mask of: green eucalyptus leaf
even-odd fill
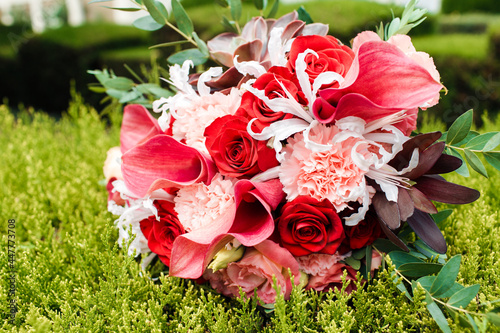
[[[482,175],[488,179],[488,175],[486,170],[483,164],[480,159],[479,159],[475,153],[465,148],[464,153],[467,162],[474,170]]]
[[[483,155],[486,161],[492,166],[496,169],[500,171],[500,152],[484,152]]]
[[[408,253],[401,251],[393,251],[388,254],[391,260],[398,270],[400,266],[401,266],[405,264],[412,263],[422,263],[424,262],[420,259]]]
[[[438,224],[442,222],[450,216],[453,212],[453,210],[451,209],[445,209],[435,214],[431,214],[431,216],[437,225]]]
[[[473,300],[479,291],[480,285],[478,284],[467,287],[466,287],[455,293],[450,297],[447,303],[450,306],[466,308],[469,303]]]
[[[468,169],[467,164],[464,160],[464,159],[459,152],[455,149],[450,147],[451,148],[446,148],[446,153],[448,153],[448,154],[456,157],[462,160],[462,165],[457,169],[454,171],[461,175],[465,177],[469,177],[470,175],[470,173]]]
[[[124,8],[114,7],[102,6],[105,8],[109,9],[122,11],[129,12],[135,12],[141,10],[141,8],[133,7]]]
[[[155,21],[150,15],[136,19],[133,23],[133,26],[139,29],[147,31],[154,31],[158,30],[163,27],[163,24],[160,24]]]
[[[155,0],[155,5],[158,10],[159,10],[163,17],[164,17],[165,21],[167,21],[169,17],[169,14],[164,4],[161,2],[157,0]]]
[[[454,146],[459,147],[460,147],[466,144],[471,140],[480,135],[479,134],[477,131],[475,131],[471,130],[464,139],[459,142],[453,144]]]
[[[446,143],[452,145],[461,141],[467,137],[471,128],[472,124],[473,116],[473,110],[469,110],[463,114],[456,119],[449,129],[447,134]]]
[[[479,333],[480,332],[477,326],[477,325],[472,317],[469,313],[465,313],[466,317],[467,318],[470,325],[473,329],[475,333]]]
[[[232,32],[237,33],[237,28],[235,27],[234,22],[229,21],[226,16],[222,16],[222,21],[221,23],[225,29],[226,30],[229,32]]]
[[[114,98],[119,100],[120,99],[128,92],[114,89],[107,89],[106,92],[106,94]]]
[[[436,276],[424,276],[420,278],[415,282],[421,283],[420,284],[425,290],[429,291],[430,289],[430,288],[435,280]]]
[[[265,0],[254,0],[254,4],[257,9],[259,10],[263,10],[265,7],[264,2],[265,4]],[[228,0],[229,3],[230,0]]]
[[[234,21],[238,21],[241,17],[242,13],[242,5],[241,0],[227,0],[229,1],[230,9],[231,16]]]
[[[361,266],[361,262],[352,257],[347,257],[349,258],[345,258],[344,260],[346,263],[347,264],[356,270],[359,270]]]
[[[198,48],[201,52],[202,53],[208,57],[210,55],[208,47],[206,43],[201,39],[199,37],[196,32],[193,32],[193,37],[198,47]]]
[[[453,287],[459,271],[461,259],[461,255],[456,255],[449,260],[442,268],[433,283],[429,292],[434,296],[439,297]]]
[[[305,22],[306,24],[310,24],[314,22],[313,21],[310,15],[303,6],[299,6],[301,7],[297,10],[298,15],[298,19]]]
[[[441,295],[440,298],[448,298],[450,297],[457,292],[465,288],[459,283],[455,282],[451,288],[446,292]]]
[[[444,315],[438,306],[433,300],[431,296],[428,291],[425,291],[425,298],[426,306],[431,315],[436,322],[437,324],[444,333],[451,333],[451,330],[447,321]]]
[[[434,263],[420,262],[415,263],[409,263],[401,265],[399,268],[400,273],[408,277],[420,277],[436,273],[440,271],[443,266],[440,264]]]
[[[157,97],[163,97],[167,98],[173,96],[174,94],[172,91],[162,88],[158,86],[153,86],[155,87],[150,87],[149,90],[151,93]]]
[[[166,19],[158,8],[155,0],[143,0],[143,2],[151,16],[158,24],[164,25],[166,20]]]
[[[136,86],[136,89],[143,94],[147,94],[151,92],[148,90],[152,87],[158,86],[156,84],[150,83],[146,83],[144,84],[140,84]]]
[[[498,313],[492,312],[488,312],[486,315],[486,317],[490,323],[498,327],[500,327],[500,316]]]
[[[142,96],[142,95],[139,91],[135,90],[133,90],[131,91],[126,93],[119,99],[119,103],[127,103],[133,101]]]
[[[194,30],[193,24],[187,13],[183,7],[178,0],[173,0],[171,1],[172,5],[172,9],[176,22],[177,26],[181,32],[182,31],[186,36],[191,36]]]
[[[352,257],[357,260],[360,260],[365,257],[366,252],[365,248],[361,248],[363,249],[358,249],[353,251],[352,253]]]
[[[278,11],[279,7],[279,0],[274,0],[273,7],[272,5],[271,9],[266,18],[274,18],[276,15]]]
[[[169,63],[182,65],[185,60],[191,60],[195,66],[200,65],[204,63],[208,60],[208,57],[202,53],[199,49],[187,49],[189,50],[184,50],[174,54],[170,56],[167,60]]]
[[[134,83],[132,80],[125,77],[117,77],[115,78],[111,78],[104,81],[103,85],[108,89],[114,89],[123,91],[127,91],[134,87]]]
[[[104,93],[106,92],[106,88],[101,86],[89,86],[88,89],[94,92],[99,93]]]
[[[491,133],[486,133],[475,137],[468,142],[465,147],[467,149],[479,151],[490,151],[496,148],[500,143],[500,132],[489,132]]]

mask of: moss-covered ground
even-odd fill
[[[106,211],[106,190],[99,182],[102,178],[102,165],[108,149],[119,144],[120,112],[113,113],[106,122],[75,97],[66,115],[57,121],[41,113],[25,111],[14,116],[6,107],[0,107],[0,240],[0,330],[7,332],[163,332],[374,332],[434,332],[439,330],[427,311],[422,294],[416,295],[413,304],[394,286],[389,270],[382,271],[367,285],[348,295],[333,293],[320,296],[295,289],[289,302],[278,300],[274,314],[267,315],[251,301],[229,300],[214,293],[206,286],[165,276],[156,282],[140,272],[140,265],[117,247],[113,216]],[[481,284],[478,300],[468,305],[471,311],[477,310],[477,303],[500,298],[500,175],[488,167],[491,176],[488,181],[477,174],[465,179],[455,174],[449,176],[453,181],[480,189],[482,198],[473,204],[457,208],[444,224],[444,233],[449,245],[448,257],[459,253],[464,256],[458,279],[463,285]],[[18,310],[13,326],[9,322],[9,308],[12,273],[15,281],[15,298]],[[15,240],[15,274],[9,266],[8,240]],[[15,239],[9,236],[8,220],[15,220]],[[487,123],[487,130],[500,130],[500,120],[495,124]],[[466,331],[449,320],[453,332]],[[489,326],[488,331],[494,332],[495,328]]]

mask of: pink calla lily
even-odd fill
[[[348,116],[355,116],[363,118],[367,122],[381,118],[401,110],[412,110],[424,106],[426,102],[433,98],[443,87],[441,83],[435,80],[427,70],[402,52],[398,47],[382,41],[368,41],[361,44],[358,49],[353,63],[342,84],[337,88],[325,89],[319,93],[321,100],[314,104],[313,112],[318,121],[326,124]],[[330,104],[332,108],[324,107],[325,103]]]
[[[219,218],[217,231],[210,225],[179,236],[174,242],[172,251],[170,271],[171,276],[193,279],[199,278],[212,258],[226,243],[235,238],[245,246],[255,246],[270,237],[274,230],[274,221],[272,212],[285,197],[279,180],[275,179],[261,183],[254,183],[248,180],[239,180],[235,186],[235,207],[224,215]]]
[[[143,197],[160,188],[177,187],[189,185],[200,182],[204,182],[208,185],[216,172],[215,166],[210,158],[197,150],[179,142],[170,136],[162,134],[158,134],[139,144],[127,151],[122,157],[122,172],[125,184],[130,191],[139,197]]]
[[[122,154],[124,153],[138,144],[158,134],[163,133],[157,121],[143,105],[127,105],[124,110],[123,120],[120,135],[120,145]]]

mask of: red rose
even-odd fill
[[[355,249],[359,249],[365,246],[370,245],[377,239],[385,236],[376,217],[373,216],[368,212],[365,217],[365,219],[361,221],[355,226],[350,227],[345,225],[344,229],[346,234],[346,238],[343,243],[351,250]]]
[[[285,204],[282,208],[280,216],[277,221],[279,232],[283,246],[289,250],[295,256],[303,256],[313,253],[334,254],[345,237],[341,219],[337,214],[334,207],[330,201],[324,200],[320,202],[310,197],[304,196],[299,196],[294,200]]]
[[[161,261],[170,267],[170,257],[174,240],[180,235],[185,233],[184,229],[177,217],[177,213],[175,212],[173,203],[166,201],[156,201],[154,204],[157,209],[160,220],[158,221],[154,215],[140,221],[140,227],[142,232],[148,241],[148,246],[151,251],[157,254]]]
[[[214,120],[206,129],[204,135],[206,138],[206,146],[209,152],[222,175],[238,178],[249,178],[256,174],[278,165],[274,151],[266,146],[266,141],[260,141],[253,139],[247,131],[247,127],[249,120],[243,117],[231,115],[227,115]]]
[[[270,99],[281,97],[287,97],[287,93],[283,90],[283,86],[300,104],[307,105],[307,101],[302,91],[300,90],[297,78],[286,67],[272,67],[268,72],[260,76],[253,85],[254,88],[265,91],[265,95]],[[245,92],[242,97],[241,106],[237,111],[236,115],[245,117],[251,119],[258,118],[252,125],[253,130],[260,133],[262,129],[268,126],[272,123],[280,120],[292,118],[293,114],[281,112],[275,112],[268,107],[265,103],[250,92]]]
[[[313,83],[315,78],[320,74],[324,72],[336,72],[344,77],[350,68],[354,58],[354,53],[349,47],[340,44],[338,40],[331,36],[324,36],[312,35],[310,36],[301,36],[296,38],[292,44],[291,49],[289,53],[287,67],[294,73],[297,58],[299,54],[304,52],[308,49],[315,51],[319,57],[313,54],[309,54],[304,58],[307,65],[306,71],[310,78],[310,82]],[[331,87],[337,87],[339,83],[335,82]]]

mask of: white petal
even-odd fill
[[[233,60],[234,66],[241,74],[254,76],[256,79],[267,72],[266,70],[259,62],[255,61],[247,61],[239,62],[237,61],[238,55],[236,55]]]
[[[206,71],[201,74],[198,80],[197,87],[199,96],[206,96],[210,94],[210,87],[209,87],[205,84],[213,78],[211,77],[216,77],[220,76],[223,72],[222,68],[220,67],[211,67]]]
[[[271,30],[270,37],[268,44],[268,51],[270,59],[272,66],[278,66],[285,67],[287,62],[286,55],[286,50],[281,38],[284,28],[282,27],[276,27]]]
[[[314,120],[304,132],[304,137],[305,147],[313,152],[320,152],[329,150],[333,147],[332,146],[331,144],[322,144],[312,141],[309,139],[309,135],[310,131],[313,127],[318,125],[318,121]]]

